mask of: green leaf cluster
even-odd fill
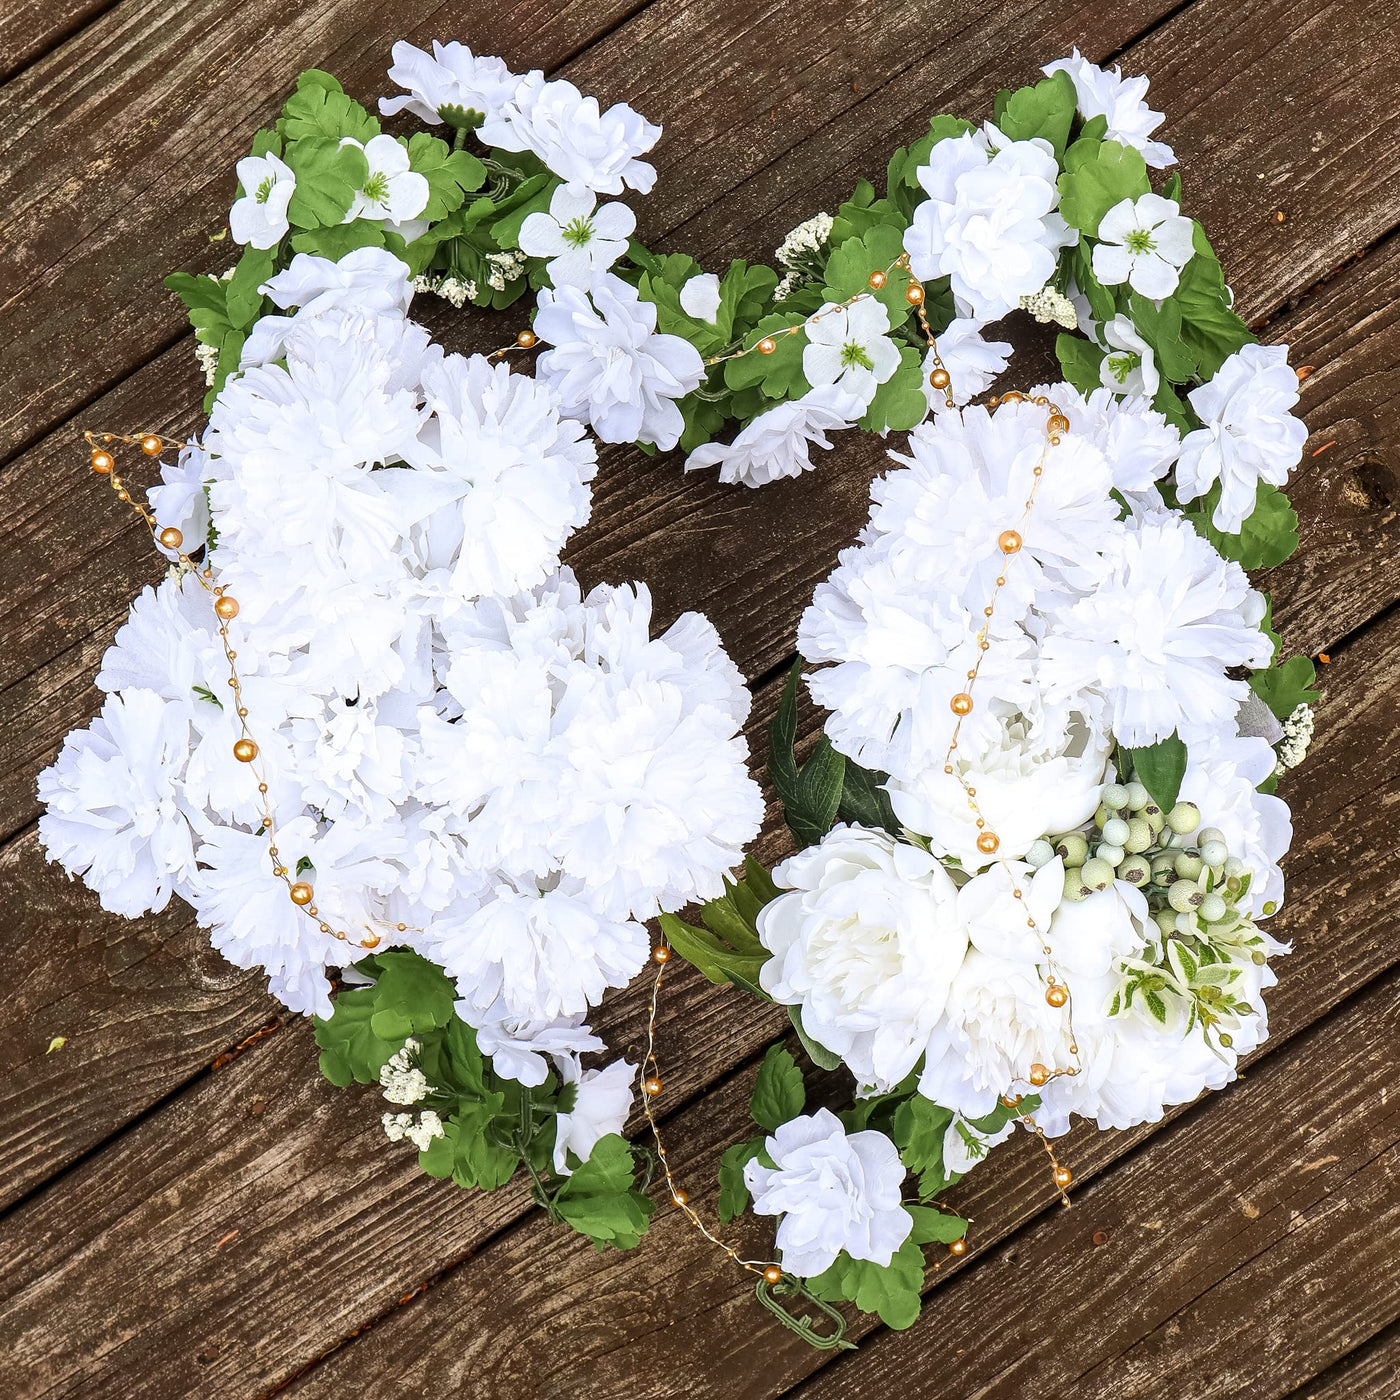
[[[1218,481],[1185,517],[1225,558],[1233,560],[1246,569],[1268,568],[1282,563],[1296,551],[1299,541],[1297,516],[1281,488],[1261,481],[1258,485],[1254,508],[1237,534],[1227,534],[1214,526],[1212,516],[1220,498],[1220,487]]]
[[[767,1000],[758,982],[760,969],[770,955],[758,937],[756,924],[760,909],[779,894],[766,869],[750,855],[745,858],[745,875],[739,880],[725,879],[725,894],[700,906],[701,927],[694,926],[667,912],[659,916],[660,927],[675,950],[715,984],[730,982]]]

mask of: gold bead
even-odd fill
[[[248,717],[249,713],[248,709],[242,705],[237,708],[237,713],[240,718],[244,718]]]
[[[520,331],[516,337],[517,343],[521,348],[531,349],[536,345],[538,338],[536,334],[531,330],[527,328]]]
[[[1001,400],[1003,404],[1010,403],[1019,403],[1025,401],[1025,395],[1018,391],[1013,390],[1007,392],[1003,395]]]
[[[887,282],[887,274],[882,270],[875,270],[870,275],[868,279],[869,286],[876,291],[883,289]]]
[[[977,837],[976,845],[980,852],[989,855],[994,854],[999,846],[999,838],[992,832],[985,831]]]
[[[122,488],[117,491],[118,499],[124,502],[130,502],[130,495],[126,489]]]
[[[1049,1080],[1050,1076],[1048,1069],[1042,1063],[1032,1063],[1027,1077],[1030,1083],[1037,1087],[1043,1086]]]
[[[181,531],[174,527],[166,527],[159,532],[158,539],[160,544],[167,549],[178,550],[183,542],[183,536]]]
[[[148,456],[156,456],[160,454],[164,446],[160,437],[154,434],[148,434],[141,437],[140,444],[142,452]]]
[[[662,1091],[662,1082],[659,1077],[653,1076],[648,1076],[643,1082],[643,1087],[645,1094],[649,1097],[657,1097]]]
[[[402,922],[397,922],[396,927],[397,931],[402,932],[406,931],[407,927],[406,923]]]
[[[1070,1168],[1058,1165],[1054,1168],[1053,1176],[1056,1186],[1062,1189],[1068,1186],[1074,1178]]]
[[[258,756],[258,749],[256,743],[250,739],[242,738],[235,742],[233,749],[234,756],[239,762],[250,763]]]
[[[1001,1103],[1008,1108],[1016,1108],[1019,1104],[1021,1100],[1021,1095],[1001,1095]]]
[[[303,881],[298,881],[290,886],[289,893],[292,902],[300,906],[309,906],[314,896],[313,887],[308,883]]]
[[[114,464],[114,457],[108,452],[101,449],[93,449],[90,460],[92,469],[99,474],[108,474],[112,471]]]
[[[258,789],[261,794],[266,794],[268,791],[268,785],[265,783],[258,783]]]
[[[217,598],[214,609],[218,617],[226,621],[230,620],[237,616],[240,610],[240,606],[236,599],[229,595],[225,594]]]
[[[1070,421],[1060,413],[1050,416],[1047,425],[1048,432],[1053,435],[1067,433],[1070,429]]]
[[[949,1243],[948,1248],[949,1254],[955,1257],[961,1257],[966,1253],[967,1247],[966,1239],[960,1238]]]
[[[776,349],[776,342],[774,338],[770,336],[766,336],[759,340],[756,347],[760,354],[765,355],[770,355],[774,353]]]
[[[1047,397],[1043,395],[1037,395],[1034,400],[1035,403],[1040,406],[1045,406],[1049,404],[1049,401]]]
[[[998,539],[999,548],[1005,554],[1014,554],[1022,548],[1023,542],[1021,535],[1015,530],[1008,529],[1002,532]]]
[[[965,716],[973,710],[973,701],[971,696],[965,692],[959,692],[953,696],[950,705],[952,712],[960,716]]]
[[[768,1284],[773,1285],[779,1282],[782,1277],[782,1271],[776,1264],[770,1264],[763,1269],[763,1278]]]
[[[1053,983],[1048,986],[1046,993],[1046,1000],[1049,1005],[1056,1008],[1064,1007],[1068,999],[1067,990],[1061,985]]]
[[[328,934],[331,932],[331,927],[328,923],[322,922],[319,925],[320,932]]]
[[[663,945],[657,947],[653,953],[653,958],[656,963],[661,964],[667,963],[670,959],[671,955],[671,951],[669,947]]]
[[[906,299],[911,306],[918,306],[924,301],[924,289],[918,282],[911,282],[906,290],[905,295]]]
[[[314,918],[319,917],[320,912],[317,906],[313,903],[306,906],[306,911],[308,915]]]
[[[380,935],[371,934],[367,938],[360,940],[360,946],[364,948],[371,949],[377,947],[381,941]]]
[[[939,389],[946,389],[950,383],[950,375],[946,369],[939,367],[934,369],[929,376],[929,381],[932,386]]]
[[[683,1207],[687,1205],[689,1201],[688,1193],[684,1189],[677,1187],[672,1192],[671,1196],[673,1203],[678,1207]]]

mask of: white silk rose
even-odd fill
[[[901,1205],[901,1186],[907,1172],[894,1143],[884,1134],[870,1129],[848,1135],[837,1116],[824,1108],[811,1115],[796,1118],[779,1126],[764,1144],[774,1167],[768,1168],[755,1158],[747,1163],[743,1174],[757,1214],[783,1215],[775,1234],[784,1269],[800,1277],[813,1277],[830,1267],[843,1249],[852,1258],[887,1266],[912,1229],[913,1218]]]
[[[861,1086],[888,1092],[914,1068],[942,1014],[949,990],[968,946],[968,934],[959,920],[956,886],[941,865],[927,852],[875,830],[837,825],[818,844],[791,857],[773,871],[774,881],[789,890],[765,906],[758,917],[758,936],[773,955],[760,970],[760,984],[777,1002],[800,1007],[804,1031],[846,1062]]]

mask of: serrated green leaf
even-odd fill
[[[1062,331],[1056,338],[1056,353],[1066,380],[1083,395],[1088,395],[1101,386],[1101,368],[1104,352],[1082,336]]]
[[[943,1147],[945,1134],[953,1116],[951,1111],[916,1093],[898,1107],[892,1125],[892,1137],[898,1147],[905,1166],[920,1177],[919,1192],[921,1199],[927,1199],[942,1190],[950,1182],[943,1165]]]
[[[751,1118],[769,1133],[801,1114],[805,1103],[805,1089],[801,1073],[790,1053],[780,1045],[774,1045],[768,1050],[760,1067],[750,1102]]]
[[[1321,693],[1315,688],[1316,670],[1314,663],[1308,656],[1296,655],[1285,662],[1252,672],[1249,683],[1254,692],[1263,700],[1278,719],[1286,720],[1300,704],[1315,704]]]
[[[1221,266],[1201,225],[1196,221],[1193,230],[1194,254],[1182,268],[1177,289],[1166,301],[1180,312],[1182,342],[1195,361],[1197,375],[1203,379],[1212,378],[1228,356],[1257,339],[1233,309]]]
[[[833,221],[829,242],[832,249],[838,249],[850,238],[862,238],[874,228],[887,225],[901,233],[907,228],[908,220],[898,206],[888,198],[876,198],[874,188],[868,180],[860,179],[851,197],[839,207]]]
[[[765,1145],[765,1137],[757,1136],[745,1142],[732,1145],[722,1155],[718,1174],[720,1191],[718,1206],[719,1219],[724,1223],[740,1216],[748,1205],[750,1194],[744,1180],[744,1169],[748,1162],[759,1156]]]
[[[808,1287],[818,1296],[828,1301],[849,1300],[864,1311],[876,1313],[887,1326],[899,1330],[910,1327],[919,1314],[925,1263],[921,1249],[912,1239],[907,1239],[885,1267],[869,1262],[854,1260],[843,1250],[829,1270],[808,1280]]]
[[[288,145],[285,160],[296,176],[296,185],[287,210],[289,222],[300,230],[340,224],[368,175],[368,165],[363,151],[355,145],[342,146],[331,137],[306,137]]]
[[[1283,562],[1295,552],[1299,544],[1297,516],[1281,488],[1261,481],[1258,486],[1254,508],[1237,534],[1227,534],[1214,527],[1212,516],[1220,498],[1220,487],[1218,481],[1186,516],[1200,534],[1208,540],[1221,555],[1238,563],[1245,569],[1273,567]]]
[[[576,1230],[592,1239],[597,1247],[634,1248],[645,1230],[656,1205],[635,1188],[632,1152],[628,1143],[619,1134],[608,1134],[596,1143],[587,1161],[577,1168],[555,1195],[554,1206],[563,1219]]]
[[[1153,801],[1166,813],[1176,805],[1187,764],[1187,748],[1177,734],[1173,734],[1150,746],[1134,748],[1129,751],[1136,777],[1146,788]]]
[[[872,296],[886,307],[892,327],[897,327],[909,317],[912,308],[905,296],[911,280],[907,270],[893,265],[904,254],[902,229],[882,222],[870,229],[862,238],[846,238],[829,256],[825,273],[825,296],[830,302],[841,303],[859,295]],[[884,285],[877,290],[871,287],[869,277],[876,272],[886,273]]]
[[[232,276],[226,284],[225,310],[230,325],[241,328],[250,328],[260,315],[265,299],[258,289],[274,272],[276,263],[275,249],[255,249],[250,246],[245,248]]]
[[[907,1204],[903,1208],[913,1217],[914,1225],[909,1238],[914,1244],[921,1246],[935,1243],[948,1244],[965,1236],[968,1224],[967,1220],[954,1214],[930,1207]]]
[[[801,329],[806,319],[800,312],[788,311],[765,316],[744,338],[744,346],[752,352],[727,360],[724,366],[724,379],[727,387],[735,391],[758,386],[769,400],[798,399],[810,389],[802,368],[803,352],[808,340]],[[775,345],[773,353],[765,355],[752,348],[771,335]]]
[[[1067,153],[1065,170],[1058,182],[1061,195],[1059,211],[1069,224],[1092,236],[1097,234],[1100,221],[1106,212],[1125,198],[1134,198],[1151,190],[1145,163],[1140,151],[1113,141],[1102,141],[1090,150],[1082,137]]]
[[[346,95],[337,83],[330,88],[317,82],[300,82],[297,91],[287,100],[277,125],[278,134],[289,144],[308,137],[323,137],[337,140],[350,138],[363,144],[381,132],[380,123],[363,106]],[[327,74],[318,74],[320,78],[336,81]]]
[[[1016,141],[1040,138],[1049,142],[1054,148],[1057,161],[1063,158],[1076,106],[1076,94],[1073,82],[1065,71],[1058,71],[1033,86],[1022,88],[1010,94],[997,115],[996,124],[1010,140]]]
[[[879,385],[873,398],[859,424],[864,430],[878,432],[907,430],[923,420],[929,413],[928,401],[923,389],[922,356],[920,350],[905,345],[900,350],[900,365],[890,379]]]
[[[322,1074],[333,1084],[342,1087],[352,1082],[375,1083],[383,1066],[402,1046],[402,1039],[384,1039],[372,1027],[374,1011],[374,987],[352,990],[342,990],[333,1000],[331,1018],[314,1017],[314,1038],[321,1051],[319,1064]]]
[[[1176,383],[1187,383],[1196,371],[1196,356],[1183,341],[1180,305],[1168,299],[1159,304],[1133,291],[1129,297],[1129,313],[1136,329],[1153,349],[1157,366],[1164,377]]]
[[[374,1032],[386,1039],[403,1038],[447,1026],[453,1019],[453,1006],[456,995],[455,985],[439,967],[417,953],[406,950],[393,950],[377,955],[378,972],[373,989],[375,1014],[373,1020]]]

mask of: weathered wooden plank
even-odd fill
[[[1394,1325],[1327,1370],[1299,1387],[1287,1400],[1375,1400],[1394,1400],[1400,1393],[1400,1325]]]
[[[629,1257],[594,1259],[562,1247],[530,1219],[441,1281],[429,1298],[394,1313],[313,1372],[294,1392],[302,1400],[334,1395],[350,1380],[426,1392],[471,1378],[475,1394],[570,1396],[569,1380],[587,1366],[589,1398],[731,1394],[735,1377],[742,1377],[745,1395],[777,1395],[818,1367],[824,1359],[775,1327],[757,1327],[747,1281],[673,1211],[659,1214],[644,1249]],[[1327,671],[1315,753],[1288,791],[1295,804],[1296,845],[1289,864],[1290,900],[1275,931],[1296,943],[1270,996],[1271,1054],[1397,961],[1390,893],[1400,872],[1400,853],[1387,837],[1400,807],[1400,739],[1393,722],[1396,665],[1400,662],[1400,617],[1392,617],[1351,644]],[[971,1255],[983,1252],[1052,1204],[1055,1197],[1038,1144],[1028,1137],[1000,1148],[992,1163],[967,1178],[948,1199],[975,1222]],[[713,1203],[713,1176],[721,1147],[744,1136],[749,1075],[739,1075],[674,1121],[667,1141],[694,1199]],[[1128,1133],[1100,1133],[1080,1124],[1066,1139],[1061,1153],[1083,1184],[1156,1130],[1151,1125]],[[1233,1113],[1233,1095],[1227,1092],[1196,1112]],[[761,1227],[748,1223],[744,1246],[763,1250]],[[1211,1170],[1208,1153],[1194,1160],[1203,1176]]]
[[[7,81],[29,64],[74,34],[113,4],[115,0],[11,0],[0,13],[0,83]]]

